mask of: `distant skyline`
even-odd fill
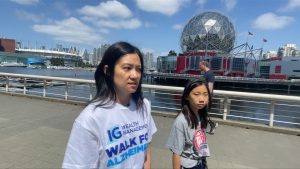
[[[0,14],[1,21],[0,32],[0,37],[15,39],[22,42],[23,45],[32,47],[45,45],[48,48],[54,47],[58,44],[62,44],[64,47],[77,46],[81,51],[84,47],[89,51],[101,44],[107,43],[111,44],[117,41],[127,41],[137,46],[145,52],[153,52],[155,56],[160,55],[165,55],[171,50],[181,54],[180,41],[181,33],[183,28],[191,18],[203,12],[210,11],[219,12],[228,17],[233,24],[236,32],[236,39],[235,46],[247,42],[255,48],[259,48],[263,47],[264,51],[275,50],[288,43],[293,43],[300,47],[300,0],[191,0],[124,0],[120,1],[114,0],[30,0],[2,0],[0,3],[1,7]],[[249,31],[253,34],[249,36]]]

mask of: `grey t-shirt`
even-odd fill
[[[190,168],[196,166],[199,160],[195,160],[187,157],[194,156],[198,157],[197,156],[194,151],[193,148],[193,141],[192,143],[194,132],[195,134],[195,129],[193,129],[189,126],[187,121],[182,113],[180,113],[177,117],[172,127],[168,140],[166,144],[166,147],[176,154],[180,155],[181,157],[181,164],[183,167]]]

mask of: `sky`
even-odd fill
[[[90,51],[101,44],[111,44],[117,41],[127,41],[138,47],[145,52],[153,52],[155,56],[165,55],[171,50],[181,54],[180,39],[182,30],[191,18],[207,11],[219,12],[228,17],[233,24],[236,34],[235,47],[246,42],[258,49],[262,47],[264,51],[273,50],[277,51],[279,47],[289,43],[296,44],[299,50],[300,44],[300,0],[117,0],[25,0],[0,0],[0,9],[0,37],[15,39],[22,42],[24,46],[28,46],[32,48],[38,47],[44,45],[48,48],[55,47],[57,43],[67,47],[73,46]],[[250,31],[253,35],[249,36]],[[264,38],[267,42],[263,43]]]

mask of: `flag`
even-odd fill
[[[267,42],[267,40],[263,38],[263,42]]]
[[[248,35],[252,35],[254,34],[249,31],[248,32]]]

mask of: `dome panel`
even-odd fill
[[[207,50],[212,50],[217,51],[223,53],[229,53],[233,48],[235,40],[235,31],[233,25],[226,16],[216,12],[204,12],[192,18],[184,28],[182,33],[180,42],[183,53],[184,52]]]

